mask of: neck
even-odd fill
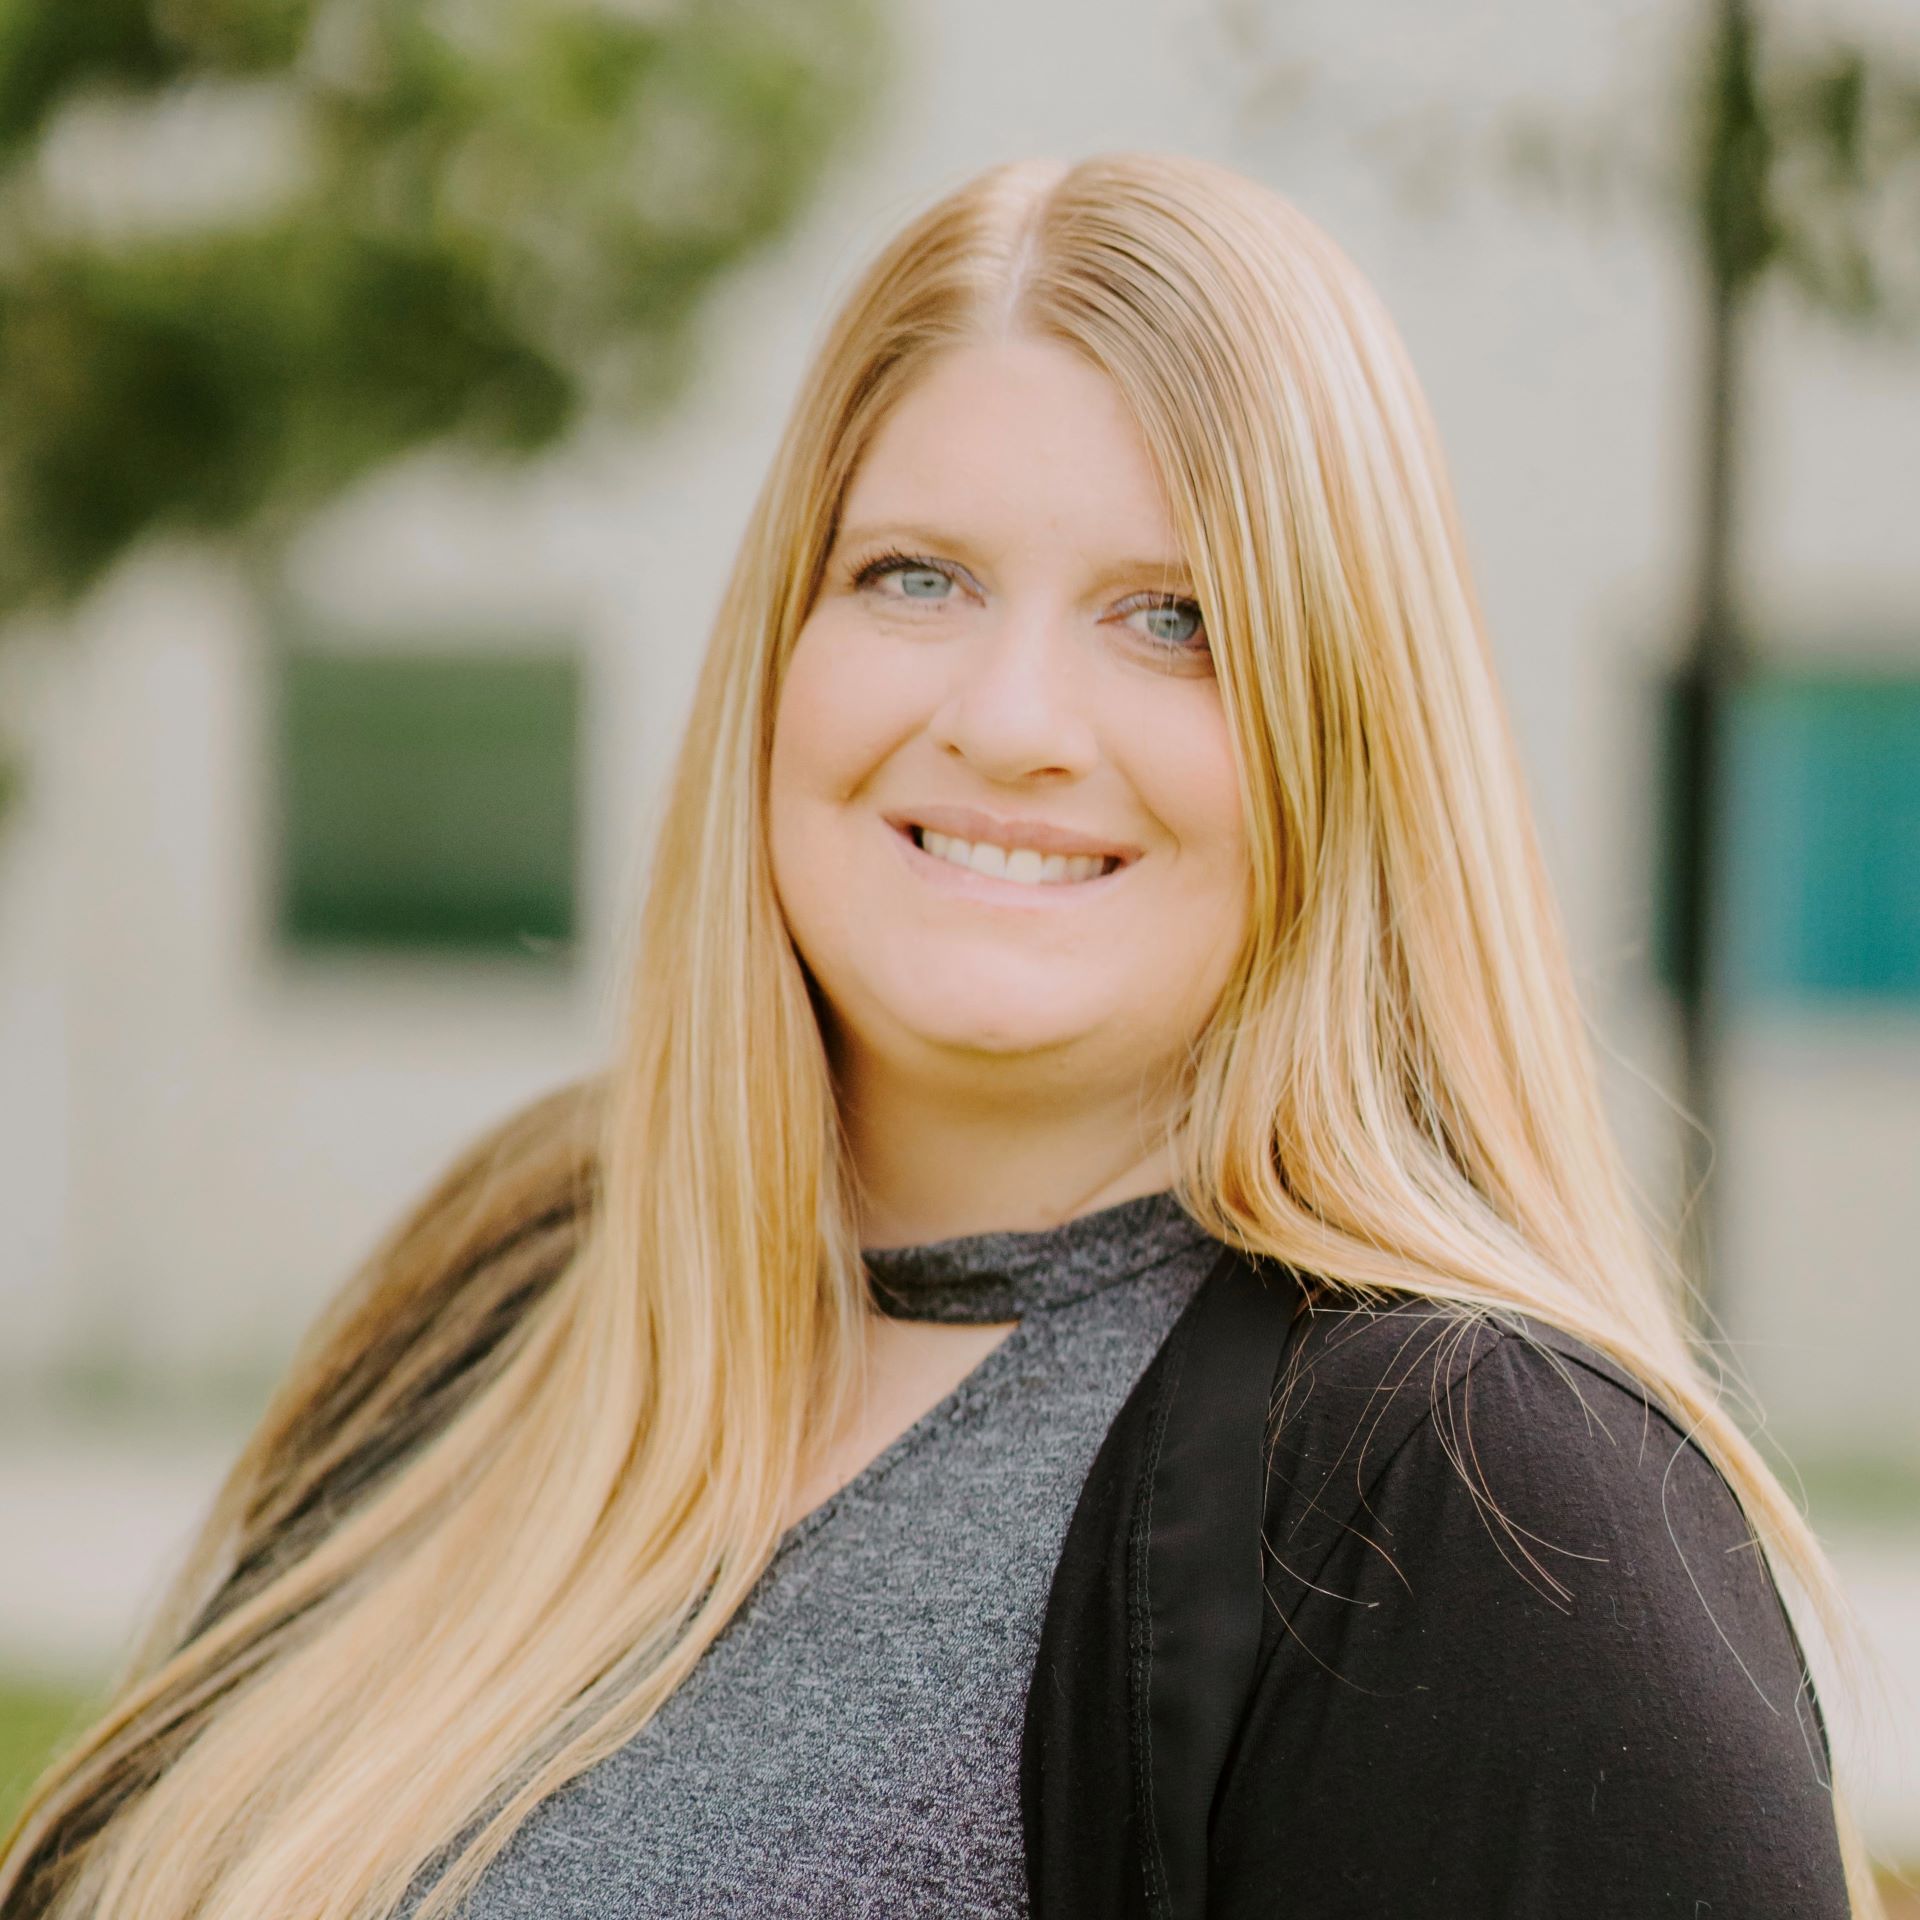
[[[1137,1082],[1107,1094],[1049,1106],[1031,1087],[966,1089],[914,1079],[867,1060],[855,1068],[843,1062],[838,1078],[840,1104],[856,1175],[860,1244],[876,1247],[907,1246],[979,1232],[1037,1230],[1174,1184],[1175,1160],[1166,1136],[1169,1103]]]

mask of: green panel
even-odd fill
[[[283,655],[280,682],[280,854],[278,920],[283,938],[300,946],[529,952],[565,948],[575,937],[580,675],[577,659],[566,653],[353,652],[296,647]]]
[[[1719,722],[1724,784],[1717,814],[1724,828],[1718,976],[1734,993],[1750,998],[1875,1002],[1920,1000],[1920,673],[1791,673],[1772,668],[1754,676],[1729,696]],[[1656,956],[1663,980],[1674,980],[1679,877],[1672,858],[1678,786],[1674,771],[1675,703],[1670,697],[1663,719],[1667,740]]]

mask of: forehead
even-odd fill
[[[954,348],[938,356],[888,413],[857,467],[843,505],[841,523],[850,533],[894,524],[950,531],[1002,549],[1064,545],[1093,559],[1121,553],[1178,567],[1181,558],[1170,509],[1148,447],[1112,379],[1072,349],[1055,341],[1016,336]]]

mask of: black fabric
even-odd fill
[[[1262,1658],[1264,1437],[1286,1331],[1305,1300],[1289,1272],[1254,1267],[1227,1248],[1174,1327],[1109,1429],[1083,1487],[1053,1580],[1027,1700],[1020,1779],[1029,1897],[1034,1915],[1179,1920],[1206,1912],[1210,1807]]]
[[[1151,1872],[1133,1662],[1147,1599],[1128,1563],[1183,1373],[1209,1317],[1210,1281],[1138,1385],[1097,1459],[1059,1560],[1028,1703],[1023,1780],[1031,1903],[1037,1916],[1323,1920],[1402,1915],[1593,1920],[1661,1913],[1837,1920],[1848,1912],[1828,1785],[1826,1739],[1797,1640],[1732,1494],[1709,1461],[1632,1380],[1587,1345],[1525,1316],[1495,1325],[1419,1300],[1380,1310],[1310,1303],[1317,1290],[1267,1271],[1291,1321],[1273,1351],[1274,1413],[1265,1511],[1264,1618],[1257,1663],[1223,1766],[1195,1744],[1185,1806],[1207,1799],[1205,1906],[1175,1906]],[[1230,1505],[1200,1503],[1221,1526],[1215,1578],[1244,1591]],[[1173,1834],[1175,1807],[1155,1807],[1161,1846],[1193,1844]]]
[[[1263,1652],[1262,1529],[1265,1487],[1259,1436],[1268,1413],[1275,1366],[1295,1304],[1281,1284],[1267,1285],[1230,1251],[1191,1304],[1191,1317],[1170,1366],[1132,1529],[1131,1556],[1135,1618],[1132,1709],[1137,1784],[1145,1796],[1140,1825],[1148,1903],[1156,1913],[1201,1915],[1206,1911],[1209,1819],[1215,1784],[1228,1758]]]
[[[1099,1915],[1101,1920],[1144,1920],[1148,1913],[1140,1823],[1146,1794],[1134,1771],[1146,1748],[1135,1732],[1135,1673],[1144,1617],[1134,1604],[1139,1499],[1176,1366],[1207,1287],[1203,1285],[1144,1372],[1109,1429],[1082,1487],[1054,1574],[1027,1696],[1021,1754],[1021,1806],[1029,1901],[1037,1920]]]

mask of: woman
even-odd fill
[[[1875,1914],[1862,1853],[1824,1784],[1824,1738],[1752,1524],[1838,1621],[1817,1543],[1704,1382],[1609,1145],[1429,418],[1392,327],[1348,261],[1293,208],[1241,178],[1185,159],[1127,156],[992,171],[897,237],[846,302],[806,383],[719,613],[653,861],[625,1051],[604,1080],[519,1115],[450,1173],[317,1330],[236,1471],[131,1680],[31,1803],[0,1880],[7,1915],[273,1916],[1107,1912]],[[1139,1626],[1138,1552],[1185,1554],[1186,1638]]]

